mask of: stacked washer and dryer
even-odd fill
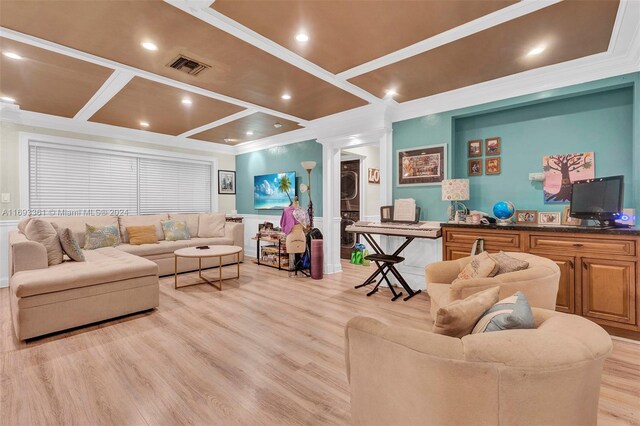
[[[341,194],[341,258],[350,260],[352,249],[355,243],[359,242],[358,235],[344,231],[346,227],[360,220],[360,160],[347,160],[341,162],[341,186],[340,190]]]

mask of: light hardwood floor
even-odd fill
[[[346,322],[355,315],[369,315],[400,326],[430,328],[428,295],[420,294],[408,302],[391,302],[387,290],[367,299],[364,289],[352,289],[370,272],[367,268],[345,264],[343,273],[331,275],[320,281],[305,278],[287,279],[287,273],[248,262],[242,264],[240,281],[226,281],[223,292],[205,284],[174,290],[172,277],[161,279],[160,307],[156,310],[23,343],[16,341],[12,330],[7,289],[0,289],[0,423],[8,425],[71,424],[93,425],[166,424],[350,424],[349,390],[345,375],[343,329]],[[640,424],[640,344],[615,340],[613,355],[606,361],[600,403],[599,424]],[[181,275],[181,284],[197,279],[197,274]]]

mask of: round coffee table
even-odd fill
[[[178,288],[178,257],[191,258],[198,258],[198,271],[201,282],[181,286],[180,288],[205,283],[215,287],[215,283],[202,276],[202,259],[219,257],[219,289],[222,290],[222,284],[223,278],[222,275],[222,257],[236,254],[237,275],[234,277],[228,277],[223,279],[236,279],[240,277],[240,254],[243,250],[242,247],[227,245],[213,245],[206,249],[198,249],[195,247],[182,248],[174,251],[175,262],[174,288]]]

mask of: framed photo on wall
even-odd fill
[[[236,171],[220,170],[218,172],[218,194],[225,194],[236,195]]]
[[[481,157],[482,155],[482,146],[483,140],[481,139],[479,140],[474,140],[468,141],[468,157]]]
[[[485,174],[488,175],[497,175],[501,173],[501,161],[500,157],[495,157],[497,158],[486,158],[485,161]]]
[[[468,160],[468,176],[477,176],[482,175],[483,171],[482,163],[482,159],[470,159],[472,160]]]
[[[446,177],[446,144],[418,147],[397,151],[398,159],[397,184],[400,186],[436,185],[441,183]]]
[[[495,137],[493,138],[489,138],[485,139],[485,147],[486,153],[484,153],[488,156],[493,156],[500,155],[501,153],[501,138],[499,137]]]

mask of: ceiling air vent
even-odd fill
[[[197,75],[204,70],[210,68],[210,65],[208,65],[187,57],[183,55],[179,55],[168,64],[167,66],[194,76]]]

